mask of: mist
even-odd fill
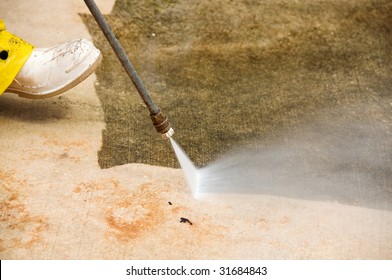
[[[198,170],[199,176],[199,194],[216,193],[265,194],[308,200],[331,201],[350,205],[387,210],[392,210],[392,144],[390,123],[374,120],[356,120],[352,118],[347,122],[338,117],[333,119],[329,116],[312,122],[287,132],[276,139],[263,145],[257,143],[237,150],[223,156],[219,159],[205,167]],[[342,112],[342,116],[348,112]]]

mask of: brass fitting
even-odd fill
[[[157,114],[153,115],[150,115],[151,118],[156,131],[162,135],[162,138],[169,138],[174,134],[174,130],[172,129],[167,117],[162,114],[160,110],[159,110]]]

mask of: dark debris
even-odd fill
[[[182,217],[180,219],[180,223],[189,223],[190,225],[194,225],[193,224],[189,219]]]

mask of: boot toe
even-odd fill
[[[20,96],[30,98],[44,98],[59,94],[75,86],[89,76],[94,71],[101,61],[101,53],[89,40],[83,39],[79,39],[46,49],[36,49],[33,53],[11,85],[8,90],[9,91],[18,93]]]

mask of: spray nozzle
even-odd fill
[[[161,133],[163,139],[164,138],[170,138],[174,133],[174,131],[169,122],[167,117],[161,113],[160,109],[157,113],[153,115],[151,114],[150,116],[152,120],[154,126],[158,133]]]

